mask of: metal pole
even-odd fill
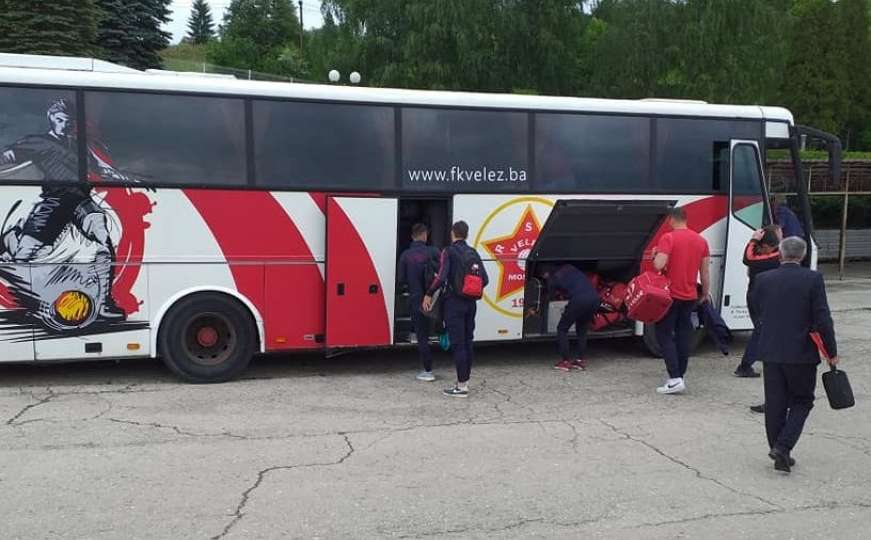
[[[299,45],[300,53],[302,56],[303,50],[304,29],[303,16],[303,0],[299,0],[299,9],[300,31],[300,43]]]
[[[848,211],[850,176],[850,167],[848,166],[846,175],[844,195],[842,214],[842,221],[840,235],[839,258],[839,279],[843,281],[845,270],[846,249],[847,235]]]

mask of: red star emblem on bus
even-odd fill
[[[527,205],[515,229],[510,235],[483,242],[484,248],[495,258],[499,265],[499,278],[496,302],[500,301],[510,295],[524,288],[525,284],[525,261],[532,249],[540,233],[541,227],[531,205]]]

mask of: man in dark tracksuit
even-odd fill
[[[593,318],[600,304],[600,298],[595,288],[586,275],[573,265],[564,264],[552,271],[546,271],[544,277],[547,281],[548,298],[552,300],[557,292],[569,300],[557,325],[557,331],[560,359],[554,368],[561,371],[569,371],[573,369],[584,370],[586,366],[584,358],[587,342],[586,338],[589,325]],[[569,330],[574,324],[577,337],[577,341],[573,355],[569,343]]]
[[[749,313],[754,329],[746,347],[741,362],[734,372],[736,377],[753,378],[759,377],[759,373],[754,370],[752,366],[758,359],[758,343],[761,332],[758,316],[753,306],[752,295],[754,284],[757,276],[764,272],[778,268],[780,264],[779,246],[780,238],[780,228],[775,225],[770,225],[761,230],[756,231],[746,247],[743,261],[748,270],[749,281],[746,299]]]
[[[818,350],[810,336],[810,332],[818,332],[829,356],[830,365],[838,364],[836,340],[822,275],[799,265],[806,255],[807,246],[804,240],[796,237],[783,239],[780,246],[782,264],[779,268],[759,275],[756,280],[753,301],[761,322],[760,351],[764,364],[765,413],[766,431],[770,450],[769,457],[774,460],[775,469],[788,473],[794,462],[790,455],[801,434],[805,422],[814,404],[814,393],[820,356]]]
[[[422,300],[430,284],[426,282],[427,268],[438,264],[439,254],[437,249],[426,244],[428,237],[428,230],[425,224],[417,223],[411,229],[412,244],[402,253],[399,260],[399,274],[398,283],[408,285],[409,297],[409,309],[413,324],[420,358],[423,364],[423,371],[416,376],[418,380],[430,382],[435,380],[432,370],[432,356],[429,342],[430,330],[432,321],[422,311]]]
[[[453,352],[457,373],[457,384],[452,388],[446,389],[442,392],[448,397],[468,397],[468,386],[473,358],[473,345],[476,309],[476,300],[464,296],[457,290],[455,284],[462,280],[464,270],[461,263],[461,254],[467,250],[475,251],[465,242],[468,235],[468,224],[463,221],[457,221],[451,228],[452,245],[442,251],[439,271],[434,282],[430,285],[422,305],[424,311],[430,311],[432,307],[432,294],[441,287],[445,286],[444,297],[444,319]],[[478,270],[485,288],[489,280],[482,263]]]

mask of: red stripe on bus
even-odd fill
[[[728,196],[717,195],[703,198],[682,206],[686,212],[688,228],[701,234],[704,231],[725,218],[728,210]],[[652,250],[659,242],[662,236],[672,230],[666,219],[645,249],[642,261],[642,271],[652,270]]]
[[[297,227],[269,192],[250,192],[211,190],[185,190],[185,195],[189,198],[210,229],[228,262],[238,291],[254,303],[264,319],[267,350],[307,347],[315,347],[314,335],[323,334],[323,281],[313,256]]]

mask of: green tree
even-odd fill
[[[288,72],[289,66],[296,64],[282,61],[281,57],[289,58],[287,48],[298,48],[300,27],[296,12],[295,6],[291,0],[233,0],[224,16],[223,23],[219,30],[219,39],[210,43],[208,54],[209,61],[219,65],[279,74],[300,75]]]
[[[871,62],[871,38],[868,33],[871,28],[871,18],[869,14],[871,3],[867,0],[840,0],[838,4],[840,15],[840,31],[846,36],[843,55],[847,63],[847,88],[848,100],[846,122],[841,131],[843,143],[846,149],[871,149]]]
[[[784,78],[783,95],[784,104],[793,112],[798,121],[836,134],[845,123],[849,110],[849,76],[845,52],[845,38],[839,20],[838,6],[829,0],[797,0],[793,9],[795,20],[790,41],[790,53]],[[860,63],[866,60],[856,59]]]
[[[50,2],[34,2],[30,0],[1,0],[0,5],[0,51],[16,53],[82,56],[93,56],[98,15],[94,0],[54,0]]]
[[[168,46],[170,34],[160,28],[169,21],[169,0],[97,0],[98,6],[102,11],[103,17],[98,30],[98,44],[107,60],[129,66],[135,69],[159,68],[161,64],[159,52]]]
[[[210,6],[206,0],[194,0],[192,7],[192,11],[187,24],[188,28],[187,40],[194,44],[205,44],[214,37],[214,25]]]
[[[716,102],[735,103],[771,103],[777,99],[789,51],[787,47],[790,18],[785,10],[769,0],[735,0],[728,2],[713,0],[689,0],[679,8],[677,42],[678,58],[677,67],[680,74],[680,85],[674,88],[678,97],[688,97]]]
[[[601,21],[586,26],[586,33],[595,32],[594,36],[585,36],[584,41],[593,47],[585,56],[587,62],[582,69],[590,77],[584,84],[586,93],[601,97],[616,98],[639,98],[675,95],[673,89],[682,85],[685,78],[679,68],[676,38],[679,34],[679,5],[669,0],[601,0],[593,11],[594,20]]]
[[[352,69],[363,70],[370,84],[423,88],[496,91],[529,90],[551,93],[570,93],[575,90],[579,49],[584,16],[579,2],[572,0],[477,0],[473,2],[458,0],[324,0],[324,10],[337,27],[326,32],[343,42],[343,47],[352,57]],[[356,46],[348,46],[348,41],[355,42]]]

